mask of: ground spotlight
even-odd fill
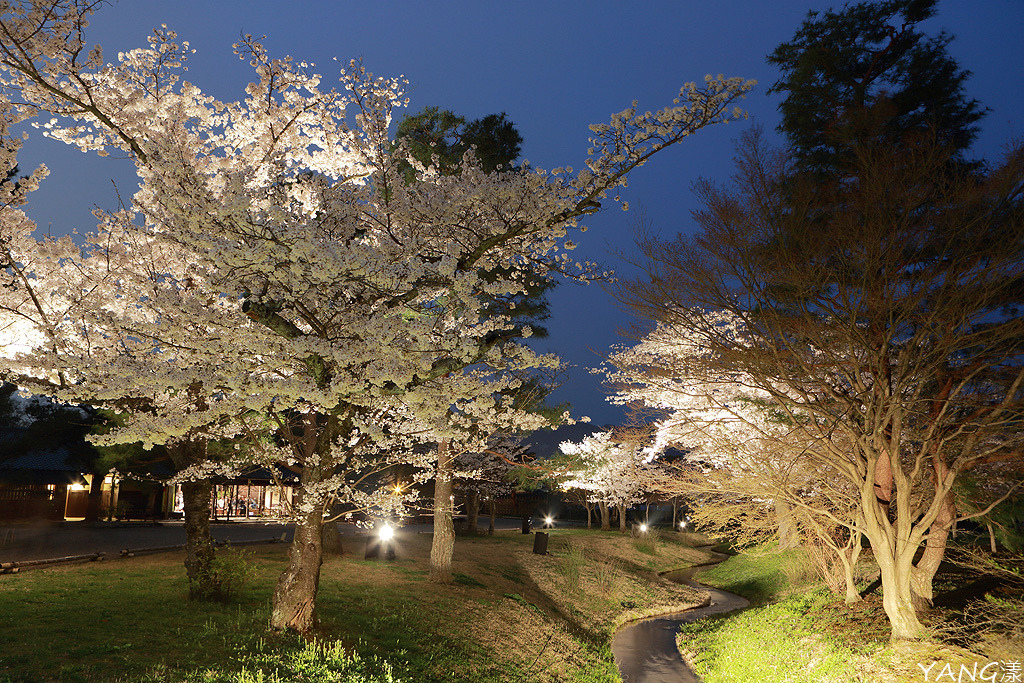
[[[640,528],[641,533],[645,533],[649,530],[647,524],[642,524],[641,523]]]
[[[379,537],[381,541],[388,542],[393,538],[394,534],[394,530],[389,524],[385,523],[379,530]]]
[[[547,515],[544,519],[544,526],[547,527],[553,527],[553,521],[554,523],[553,517]]]

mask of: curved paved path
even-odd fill
[[[694,608],[683,612],[645,619],[626,625],[615,634],[612,641],[612,651],[624,683],[690,683],[701,681],[684,662],[676,644],[676,637],[681,623],[689,623],[708,616],[730,612],[747,606],[749,602],[740,596],[690,581],[688,575],[694,572],[685,570],[680,577],[674,579],[710,594],[710,601],[706,606]]]

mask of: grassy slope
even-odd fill
[[[350,542],[353,553],[325,560],[318,605],[321,622],[314,643],[267,630],[269,596],[285,561],[281,547],[262,547],[251,551],[256,572],[238,599],[228,605],[188,602],[180,553],[50,569],[0,577],[0,683],[31,681],[227,681],[241,683],[294,680],[367,682],[372,681],[618,681],[607,645],[614,626],[628,618],[699,603],[700,594],[658,579],[656,572],[706,562],[707,554],[683,544],[675,533],[655,542],[631,540],[616,533],[556,530],[552,534],[549,557],[531,554],[532,537],[514,533],[456,540],[455,584],[438,587],[427,580],[430,535],[407,533],[400,541],[397,560],[388,563],[361,560],[362,541]]]
[[[814,683],[829,681],[918,682],[925,680],[921,667],[938,662],[930,671],[933,681],[947,663],[956,676],[963,664],[969,672],[994,660],[942,642],[939,638],[920,643],[889,643],[889,630],[879,595],[872,595],[849,608],[816,580],[800,550],[738,555],[714,567],[702,570],[696,580],[746,596],[755,606],[734,616],[685,626],[678,635],[678,645],[705,683],[723,683],[728,681]]]

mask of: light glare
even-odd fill
[[[394,529],[388,524],[384,524],[381,528],[379,532],[379,538],[383,541],[387,541],[391,540],[394,534]]]

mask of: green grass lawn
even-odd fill
[[[352,542],[352,553],[325,559],[318,602],[320,625],[309,639],[268,630],[269,605],[274,584],[286,561],[282,547],[259,547],[248,554],[255,572],[231,603],[189,602],[180,552],[47,569],[0,577],[0,683],[115,681],[241,683],[288,681],[367,683],[453,681],[618,681],[618,676],[607,645],[614,624],[626,614],[659,609],[660,604],[685,601],[691,595],[658,579],[656,571],[702,563],[707,556],[673,536],[640,543],[616,533],[558,530],[552,533],[549,557],[532,555],[532,537],[513,533],[457,539],[453,584],[440,586],[427,580],[430,535],[409,534],[400,540],[398,559],[388,562],[362,560],[360,542]]]

